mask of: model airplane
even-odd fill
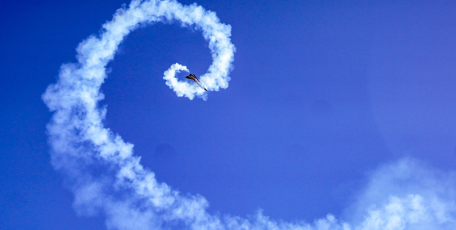
[[[191,74],[185,77],[188,79],[190,79],[194,81],[202,88],[206,91],[208,90],[204,87],[202,85],[199,81],[197,77],[195,76],[197,75]]]

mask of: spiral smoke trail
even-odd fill
[[[326,229],[352,229],[351,225],[337,220],[331,215],[309,224],[305,222],[288,223],[279,221],[273,221],[260,213],[247,219],[238,217],[213,215],[207,212],[208,202],[201,196],[182,195],[165,184],[157,182],[153,172],[143,167],[139,162],[140,158],[133,155],[133,145],[123,141],[121,137],[103,126],[106,108],[98,106],[104,95],[99,90],[106,77],[106,65],[112,60],[119,45],[127,35],[141,24],[149,24],[155,22],[177,22],[185,26],[193,26],[202,32],[204,38],[208,41],[213,61],[206,74],[201,76],[200,81],[210,92],[228,87],[229,75],[234,57],[235,46],[230,42],[231,26],[220,23],[215,13],[205,10],[196,4],[185,6],[173,0],[153,0],[147,1],[133,0],[129,6],[119,9],[114,15],[113,19],[103,25],[103,30],[99,36],[90,36],[77,47],[77,63],[62,65],[57,83],[49,86],[43,96],[43,100],[54,114],[47,128],[51,150],[51,158],[53,167],[64,175],[66,186],[75,194],[74,209],[81,215],[94,215],[101,214],[106,217],[107,229],[129,230],[182,228],[187,229]],[[370,209],[365,218],[358,222],[353,229],[404,229],[403,226],[422,220],[431,221],[437,218],[422,218],[440,211],[439,223],[453,223],[451,218],[446,218],[447,211],[430,209],[426,202],[432,198],[436,201],[442,200],[431,192],[426,196],[416,195],[412,193],[383,199],[388,201],[377,208]],[[179,81],[175,76],[178,71],[188,71],[187,67],[176,63],[164,72],[165,83],[180,96],[185,96],[192,100],[195,96],[205,98],[205,91],[196,85]],[[395,174],[391,174],[382,180],[391,181]],[[441,191],[449,190],[445,186]],[[396,209],[407,211],[395,212]]]

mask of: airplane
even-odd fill
[[[195,76],[197,75],[191,74],[185,77],[188,79],[190,79],[194,81],[202,88],[206,91],[208,90],[204,87],[202,85],[199,81],[197,77]]]

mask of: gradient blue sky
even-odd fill
[[[210,93],[207,101],[177,97],[162,80],[163,72],[174,62],[184,63],[196,75],[204,74],[211,62],[208,46],[200,32],[172,24],[154,24],[137,29],[123,41],[115,58],[108,66],[110,74],[102,89],[108,109],[105,125],[135,146],[135,154],[142,157],[141,163],[155,172],[158,180],[185,194],[202,194],[210,203],[209,212],[245,216],[253,214],[260,208],[273,219],[312,221],[329,213],[339,216],[349,215],[346,210],[358,199],[360,191],[366,188],[371,174],[379,167],[406,157],[412,157],[444,172],[455,170],[456,159],[456,1],[249,1],[234,0],[230,1],[197,1],[207,10],[215,11],[222,22],[232,26],[232,41],[236,48],[235,59],[229,89]],[[99,32],[101,27],[125,1],[29,1],[21,2],[6,0],[0,10],[0,189],[0,229],[105,229],[104,217],[79,217],[72,208],[73,196],[58,173],[51,167],[45,127],[52,115],[40,98],[48,84],[55,83],[61,63],[75,62],[75,47],[88,36]],[[179,1],[188,5],[195,1]]]

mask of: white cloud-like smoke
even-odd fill
[[[103,31],[99,37],[92,36],[82,42],[77,49],[78,63],[62,65],[57,83],[48,87],[42,98],[54,114],[47,128],[52,149],[51,156],[53,166],[65,176],[67,185],[75,195],[74,208],[80,215],[95,215],[101,213],[105,216],[108,229],[130,230],[182,228],[187,229],[250,229],[351,230],[384,229],[389,230],[412,229],[455,229],[455,178],[453,174],[444,174],[428,169],[411,160],[405,160],[381,168],[372,175],[370,183],[350,210],[347,221],[337,220],[332,214],[311,223],[274,221],[260,213],[249,218],[214,215],[207,212],[208,203],[202,196],[185,196],[163,183],[157,183],[153,172],[145,168],[139,163],[140,158],[133,155],[133,145],[123,141],[121,137],[103,126],[106,108],[100,107],[99,102],[104,98],[99,90],[106,77],[106,66],[113,58],[119,44],[127,34],[142,24],[164,21],[174,21],[186,26],[195,26],[209,43],[213,61],[207,73],[199,79],[207,89],[213,91],[228,87],[229,75],[234,55],[234,46],[230,41],[230,26],[221,23],[214,13],[207,11],[196,5],[184,6],[175,1],[134,1],[128,7],[118,10],[111,21],[103,25]],[[196,96],[205,97],[205,91],[195,84],[178,81],[175,76],[178,71],[188,71],[187,67],[175,63],[163,75],[167,85],[175,91],[178,96],[185,96],[192,99]]]

